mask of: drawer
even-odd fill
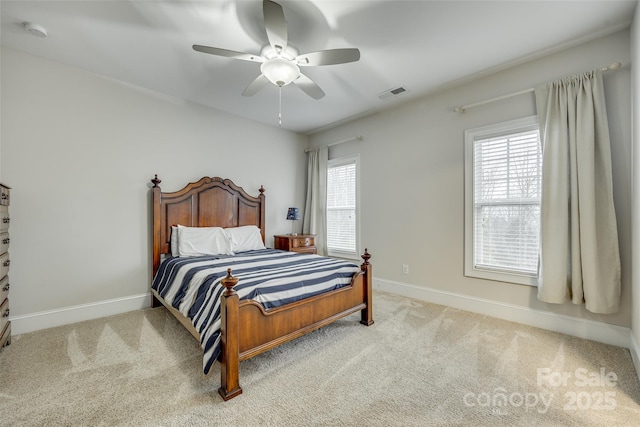
[[[0,306],[0,347],[2,347],[6,344],[10,343],[10,337],[11,329],[10,331],[9,310],[9,300],[5,299]]]
[[[300,247],[295,249],[294,251],[300,253],[316,254],[317,252],[317,250],[315,246],[310,246],[308,247]]]
[[[10,261],[9,258],[9,254],[8,252],[1,255],[0,256],[0,278],[2,278],[8,274],[9,270]]]
[[[3,301],[8,297],[10,285],[9,284],[9,278],[10,277],[6,276],[0,280],[0,301]]]
[[[292,237],[291,240],[291,247],[294,248],[301,248],[305,247],[314,246],[314,238],[312,237]]]
[[[6,206],[0,205],[0,233],[2,232],[6,232],[9,228],[10,223],[10,219],[8,206]]]
[[[4,330],[0,336],[0,348],[10,344],[11,342],[11,322],[6,322],[8,323],[4,326]]]
[[[8,206],[10,203],[10,188],[3,185],[0,185],[0,205]]]
[[[0,254],[4,253],[8,251],[10,241],[10,237],[8,232],[4,232],[6,233],[0,233]]]

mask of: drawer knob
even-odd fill
[[[6,260],[3,264],[4,267],[9,267],[10,265],[10,260]]]
[[[9,244],[10,242],[10,238],[6,238],[2,240],[2,243],[5,244]]]
[[[1,197],[3,201],[4,200],[8,199],[8,197],[9,197],[7,193],[3,192],[2,193]]]
[[[10,223],[10,218],[8,217],[4,217],[3,219],[3,223]]]
[[[8,307],[3,314],[2,317],[9,317],[10,311]]]
[[[9,291],[10,287],[10,284],[8,283],[1,289],[5,292]]]

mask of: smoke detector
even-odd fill
[[[43,27],[39,25],[28,22],[24,22],[23,24],[24,30],[37,37],[43,38],[47,37],[47,30]]]

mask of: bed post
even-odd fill
[[[361,269],[364,273],[366,306],[361,312],[361,319],[360,323],[368,326],[374,324],[372,309],[372,267],[368,260],[372,257],[371,256],[366,248],[365,249],[364,254],[361,256],[364,261],[362,265],[361,264]]]
[[[221,386],[218,391],[223,400],[228,400],[242,393],[242,389],[239,384],[239,297],[233,288],[239,280],[231,275],[231,267],[227,271],[227,276],[221,281],[222,285],[226,288],[221,298],[221,357],[220,361],[221,365]]]
[[[153,280],[160,264],[161,240],[161,204],[162,194],[159,185],[161,181],[155,173],[155,177],[150,181],[154,184],[152,188],[153,216],[152,221],[153,225],[152,238],[153,243],[152,252],[152,275],[151,280]],[[158,307],[162,305],[153,294],[152,297],[152,307]]]
[[[258,196],[260,203],[260,215],[259,224],[262,240],[266,245],[265,236],[265,220],[266,222],[265,213],[265,196],[264,194],[265,190],[262,184],[259,190],[259,196]]]

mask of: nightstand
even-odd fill
[[[315,244],[315,235],[307,234],[300,234],[296,235],[274,235],[274,243],[275,249],[278,249],[288,251],[304,253],[316,254],[317,250]]]

